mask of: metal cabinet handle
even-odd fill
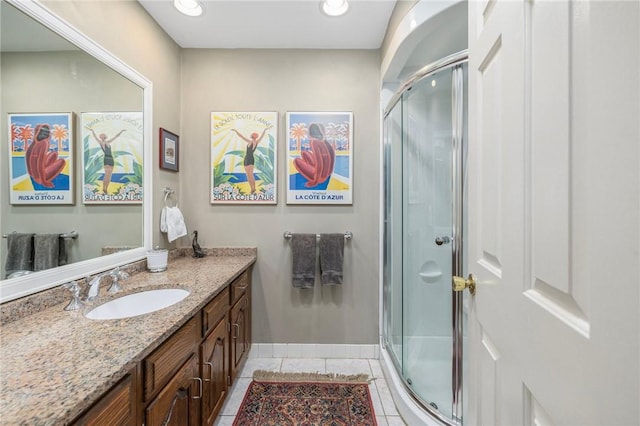
[[[205,365],[209,366],[209,378],[207,379],[203,379],[205,383],[206,382],[210,382],[212,381],[213,369],[213,363],[209,362],[203,362],[203,365]]]
[[[203,395],[203,383],[202,379],[198,377],[194,377],[193,380],[197,380],[199,384],[199,395],[197,396],[193,396],[192,399],[201,399]]]
[[[176,404],[179,399],[183,399],[187,396],[187,392],[185,388],[180,388],[174,397],[171,403],[170,408],[163,421],[161,425],[162,426],[168,426],[171,421],[172,415]]]
[[[240,333],[240,328],[239,324],[233,323],[235,324],[231,324],[233,328],[234,327],[237,327],[237,333],[236,335],[232,335],[232,339],[237,339]]]

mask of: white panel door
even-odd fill
[[[469,1],[469,161],[467,182],[469,227],[466,270],[477,277],[478,287],[470,307],[469,408],[465,423],[484,425],[640,425],[640,350],[640,261],[640,154],[640,7],[638,1],[527,1],[492,1]]]

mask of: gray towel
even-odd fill
[[[69,263],[68,259],[69,259],[70,246],[73,240],[70,238],[65,238],[61,236],[59,238],[59,249],[58,262],[58,266],[62,266]]]
[[[320,266],[322,285],[341,285],[343,282],[343,269],[344,247],[344,234],[339,234],[321,234],[319,247],[320,259]]]
[[[316,238],[315,234],[292,234],[291,244],[292,252],[292,283],[294,288],[312,288],[315,281],[316,259]]]
[[[59,266],[60,244],[60,234],[36,234],[33,239],[34,241],[34,259],[33,264],[34,266],[33,271],[39,271],[48,269]]]
[[[7,277],[14,272],[24,270],[33,271],[33,233],[12,233],[7,235],[7,256],[5,266],[5,272]]]

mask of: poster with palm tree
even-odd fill
[[[8,114],[9,144],[10,204],[73,204],[73,114],[69,113],[57,113],[35,114]]]
[[[277,128],[278,112],[211,112],[211,194],[210,203],[215,204],[277,204]]]
[[[353,114],[349,112],[286,112],[287,138],[287,204],[320,204],[333,205],[352,204],[353,178]]]
[[[81,114],[81,127],[83,171],[83,204],[141,204],[143,199],[143,112],[88,112]]]

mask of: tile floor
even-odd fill
[[[356,374],[365,373],[374,378],[369,385],[370,392],[377,422],[379,426],[406,426],[395,407],[378,359],[291,358],[258,358],[258,351],[253,347],[244,366],[235,382],[215,424],[217,426],[231,426],[246,391],[252,379],[253,372],[258,369],[274,371],[291,372],[310,372],[348,374]]]

